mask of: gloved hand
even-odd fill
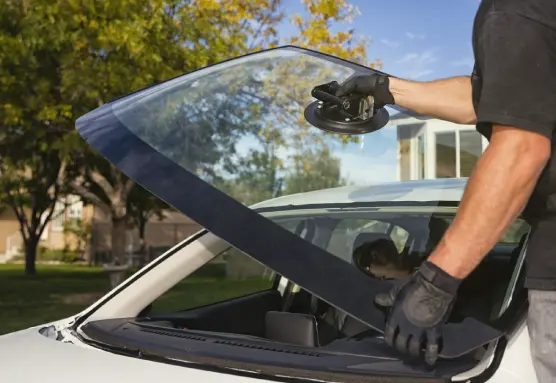
[[[420,357],[422,348],[425,347],[425,360],[427,364],[432,365],[436,362],[441,342],[441,328],[448,318],[455,302],[457,291],[462,280],[453,277],[432,263],[426,260],[412,276],[396,286],[388,293],[375,296],[375,303],[381,307],[391,308],[385,329],[384,338],[387,344],[402,353],[416,357]]]
[[[375,107],[380,108],[388,104],[396,104],[393,96],[389,89],[389,77],[382,75],[370,75],[354,76],[341,84],[335,95],[339,97],[346,96],[352,93],[360,94],[364,96],[368,96],[370,95],[374,97]]]

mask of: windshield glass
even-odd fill
[[[314,99],[310,93],[315,86],[332,81],[342,82],[352,75],[373,73],[371,69],[311,51],[288,47],[253,54],[205,68],[132,94],[105,105],[79,119],[75,125],[93,147],[134,180],[216,235],[279,274],[285,276],[335,306],[341,308],[375,328],[384,327],[383,315],[371,305],[362,305],[371,294],[389,290],[388,286],[356,270],[350,262],[353,252],[352,235],[360,230],[386,230],[397,252],[410,251],[422,257],[432,250],[439,238],[430,239],[431,225],[445,227],[453,217],[471,170],[488,143],[472,126],[454,124],[389,108],[390,122],[383,128],[367,135],[343,135],[325,132],[309,124],[304,117],[304,110]],[[410,230],[402,225],[387,226],[373,217],[370,221],[347,220],[335,226],[315,225],[315,219],[308,220],[300,226],[282,226],[279,221],[299,214],[300,209],[311,209],[314,216],[319,208],[323,213],[389,211],[393,218],[400,214],[411,218],[412,211],[425,208],[433,209],[426,213],[420,211]],[[453,211],[443,217],[430,218],[451,207]],[[340,232],[349,233],[349,242],[337,239]],[[505,257],[505,266],[514,265]],[[385,274],[376,270],[375,277]],[[512,237],[511,245],[519,241]]]
[[[303,117],[304,108],[312,101],[311,91],[314,86],[331,81],[341,81],[354,74],[354,68],[291,50],[277,50],[262,55],[251,56],[180,78],[114,105],[114,112],[121,122],[137,136],[172,160],[246,205],[251,205],[274,197],[352,184],[362,185],[396,180],[397,166],[396,126],[392,125],[369,136],[344,136],[326,133],[310,125]]]

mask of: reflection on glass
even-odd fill
[[[422,134],[418,136],[417,141],[417,173],[418,171],[417,178],[420,179],[424,179],[425,177],[425,154],[424,135]]]
[[[399,226],[394,226],[390,234],[390,235],[396,246],[397,250],[401,253],[406,245],[406,243],[409,237],[409,232],[401,227]]]
[[[426,161],[436,159],[436,176],[440,178],[456,177],[456,149],[454,132],[439,132],[436,137],[436,153],[426,153],[425,136],[431,135],[430,126],[437,130],[444,122],[432,119],[421,120],[390,109],[391,123],[379,131],[360,136],[350,136],[328,133],[311,126],[304,118],[304,110],[313,100],[311,90],[317,85],[332,81],[342,82],[355,73],[355,66],[339,61],[333,61],[297,50],[286,49],[270,51],[234,60],[182,76],[121,99],[112,104],[112,110],[122,124],[149,145],[169,159],[228,195],[248,206],[273,198],[319,190],[352,185],[366,186],[395,181],[425,178]]]
[[[386,234],[390,226],[387,222],[371,219],[361,219],[345,218],[347,219],[340,220],[332,233],[326,250],[332,254],[346,261],[351,263],[352,254],[355,240],[358,235],[362,233],[379,233]]]
[[[350,169],[342,168],[342,154],[357,155],[360,138],[328,134],[313,127],[305,121],[302,112],[312,100],[311,91],[314,86],[334,80],[342,81],[354,72],[350,67],[326,61],[310,55],[286,51],[275,51],[264,55],[249,56],[239,61],[202,71],[203,75],[185,76],[168,84],[161,84],[139,100],[130,99],[127,105],[114,111],[120,120],[143,140],[175,162],[247,205],[283,195],[339,186],[355,181],[346,179]],[[361,166],[365,166],[365,153],[361,153]],[[396,145],[393,136],[389,145]]]
[[[410,168],[411,168],[410,151],[410,146],[411,142],[410,139],[399,139],[398,150],[398,154],[400,170],[400,181],[406,181],[411,179]]]
[[[457,177],[456,170],[456,141],[455,132],[450,132],[436,133],[436,178],[452,178]]]
[[[482,136],[475,130],[470,131],[459,131],[460,137],[460,177],[469,177],[479,157],[482,153]]]
[[[315,232],[319,230],[329,233],[328,241],[317,240],[313,243],[344,261],[363,268],[378,277],[401,277],[420,265],[436,247],[453,220],[457,211],[457,207],[399,206],[393,211],[384,211],[370,212],[363,209],[352,209],[348,212],[332,211],[327,212],[306,210],[288,219],[289,210],[274,212],[266,216],[283,227],[287,227],[292,231],[305,221],[310,222]],[[521,219],[516,219],[498,241],[498,245],[509,245],[506,249],[509,258],[514,246],[518,245],[522,236],[528,232],[529,225]],[[304,231],[295,231],[299,235],[305,238]]]

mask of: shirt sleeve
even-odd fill
[[[480,95],[476,108],[477,128],[482,134],[481,126],[496,124],[516,127],[538,133],[551,139],[556,125],[556,31],[538,22],[519,15],[494,12],[486,16],[476,49],[476,62],[481,78],[481,87],[477,90]]]

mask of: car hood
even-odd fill
[[[280,226],[248,206],[281,194],[292,194],[296,191],[308,191],[342,184],[345,171],[338,163],[337,156],[343,155],[346,163],[352,162],[347,171],[364,169],[366,178],[386,181],[396,173],[389,168],[377,175],[381,167],[371,165],[383,155],[384,136],[394,131],[382,129],[370,135],[377,143],[371,152],[363,137],[334,135],[312,127],[304,119],[304,109],[312,102],[311,91],[315,86],[332,81],[341,82],[352,75],[375,73],[372,69],[312,51],[293,47],[285,47],[252,54],[208,67],[134,93],[104,105],[79,118],[76,123],[77,130],[93,148],[136,182],[219,237],[325,301],[382,332],[385,324],[384,314],[373,305],[371,297],[390,288],[389,283],[371,279],[347,263]],[[501,333],[471,320],[475,337],[461,339],[458,330],[470,324],[466,322],[445,329],[444,356],[455,355],[499,337]],[[375,202],[390,201],[392,196],[387,185]],[[284,187],[284,172],[292,168]],[[443,199],[434,194],[433,204]],[[412,192],[409,188],[400,191],[405,194]],[[357,200],[356,192],[348,199]],[[458,343],[453,350],[447,346]]]
[[[168,364],[148,361],[119,355],[96,349],[82,347],[76,344],[64,343],[46,337],[38,333],[38,328],[34,328],[0,336],[0,365],[2,372],[2,380],[8,382],[75,383],[95,383],[99,382],[112,383],[118,383],[131,380],[136,383],[148,383],[168,379],[176,379],[186,381],[219,382],[224,378],[222,373],[218,373]],[[260,381],[251,378],[226,374],[225,378],[226,382],[241,383]]]

